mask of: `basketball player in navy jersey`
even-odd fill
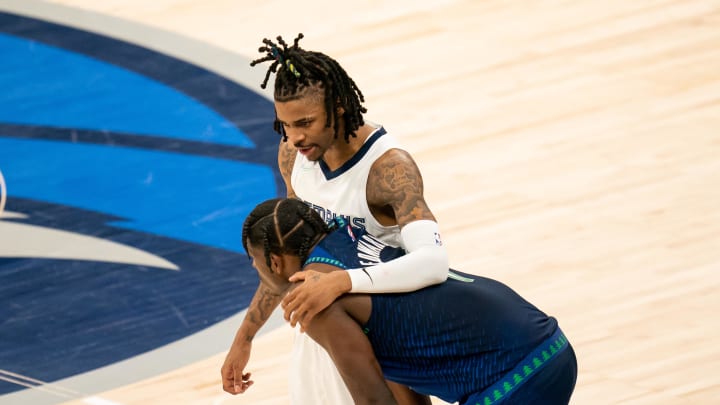
[[[266,39],[260,50],[265,56],[251,63],[271,62],[261,87],[265,87],[271,73],[275,73],[274,102],[276,113],[275,129],[281,136],[278,155],[278,164],[288,190],[288,196],[300,199],[327,219],[341,217],[371,233],[390,245],[403,247],[408,254],[396,260],[367,267],[323,274],[305,282],[286,297],[276,294],[262,280],[221,369],[224,390],[234,394],[244,392],[252,383],[244,369],[249,359],[253,337],[282,300],[286,318],[293,324],[307,325],[315,315],[344,293],[391,293],[411,291],[447,280],[448,254],[439,237],[438,225],[424,199],[422,177],[416,164],[383,127],[364,120],[363,96],[355,83],[335,60],[322,53],[304,50],[298,46],[301,33],[290,46],[279,36],[276,43]],[[295,340],[291,365],[290,396],[292,405],[351,404],[352,398],[327,353],[309,337],[298,333]],[[418,398],[405,387],[391,385],[403,403],[430,403],[429,398]],[[302,280],[302,272],[293,280]]]
[[[356,404],[397,404],[384,379],[408,386],[419,393],[436,396],[451,403],[482,404],[562,405],[568,403],[576,382],[577,364],[573,350],[555,318],[547,315],[501,282],[451,270],[449,279],[443,283],[412,292],[395,294],[347,295],[339,299],[306,325],[307,333],[325,348],[337,366]],[[273,199],[259,204],[247,218],[243,227],[243,243],[265,285],[281,295],[295,286],[287,279],[297,272],[306,273],[305,281],[338,269],[361,268],[368,262],[395,260],[404,255],[404,250],[386,244],[359,228],[352,227],[342,218],[332,219],[328,225],[310,208],[295,199]]]

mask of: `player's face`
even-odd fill
[[[263,247],[257,247],[250,244],[248,246],[248,253],[252,260],[252,265],[257,270],[260,280],[271,289],[276,291],[280,291],[284,290],[288,283],[287,278],[283,277],[272,270],[268,265],[265,256]]]
[[[275,103],[277,118],[283,127],[290,143],[310,161],[316,161],[321,159],[326,151],[332,146],[336,139],[333,125],[326,127],[326,111],[322,95],[312,93],[296,100]]]

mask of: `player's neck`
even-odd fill
[[[368,138],[376,129],[376,128],[366,123],[355,132],[356,136],[351,136],[348,143],[341,134],[324,154],[322,158],[323,160],[330,170],[336,170],[353,157],[359,150]]]

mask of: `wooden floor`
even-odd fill
[[[254,58],[262,37],[305,35],[302,46],[329,54],[340,61],[366,94],[369,119],[382,123],[411,150],[424,174],[427,198],[440,223],[454,268],[503,280],[559,320],[579,356],[579,378],[572,404],[720,404],[720,170],[720,0],[647,0],[625,1],[577,0],[501,1],[497,0],[355,1],[345,5],[332,1],[126,0],[59,0],[50,2],[124,19],[185,36],[196,47],[160,49],[231,77],[263,75],[246,66],[232,66],[209,49]],[[248,394],[236,397],[222,393],[218,372],[227,347],[217,347],[217,356],[146,381],[98,394],[98,398],[118,404],[288,404],[286,373],[293,331],[283,326],[257,339],[249,368],[257,381]],[[76,22],[79,27],[99,29],[90,17]],[[113,34],[133,41],[132,31]]]

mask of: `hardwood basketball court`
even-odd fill
[[[568,1],[357,1],[344,4],[329,1],[263,2],[164,0],[150,2],[110,0],[0,1],[0,9],[94,31],[159,51],[206,68],[258,91],[265,67],[249,68],[263,37],[306,35],[300,45],[335,57],[345,68],[367,97],[368,119],[381,123],[401,140],[415,158],[424,176],[426,197],[441,226],[453,268],[502,280],[557,319],[576,350],[580,371],[572,404],[709,404],[720,400],[720,320],[720,89],[720,2],[714,0]],[[70,392],[69,404],[288,404],[287,376],[292,330],[276,321],[255,341],[249,369],[256,383],[246,394],[234,397],[222,392],[219,370],[233,336],[206,342],[218,354],[105,392]]]

